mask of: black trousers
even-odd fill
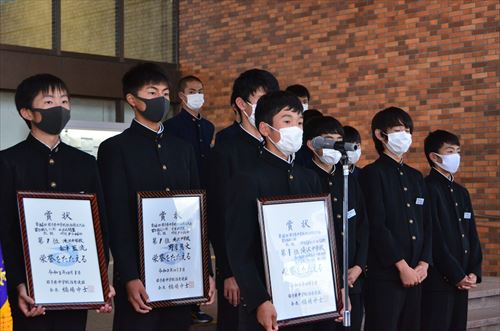
[[[218,281],[217,288],[217,331],[234,331],[238,329],[238,320],[239,308],[231,305],[224,296],[224,284],[223,280]]]
[[[420,331],[422,286],[420,285],[406,289],[399,280],[386,280],[372,279],[368,278],[365,283],[365,292],[366,296],[365,303],[365,309],[366,313],[365,320],[365,331]]]
[[[34,317],[25,317],[23,313],[16,307],[12,307],[12,312],[14,331],[65,331],[69,330],[76,331],[85,331],[87,319],[87,310],[60,310],[46,311],[45,315]]]
[[[468,301],[468,291],[460,290],[457,289],[452,291],[430,292],[423,292],[422,297],[422,331],[465,331],[467,323]]]
[[[123,286],[119,285],[115,287],[116,291],[115,301],[113,327],[113,331],[189,331],[191,323],[191,306],[189,305],[164,308],[156,308],[145,314],[141,314],[136,312],[128,301],[126,292]]]

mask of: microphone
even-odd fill
[[[331,139],[325,138],[321,136],[316,137],[312,139],[312,144],[314,149],[334,149],[342,152],[351,151],[356,151],[358,148],[358,144],[354,143],[350,143],[341,141],[335,141]]]

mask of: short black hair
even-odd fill
[[[413,131],[413,123],[411,118],[409,114],[403,110],[397,107],[389,107],[380,111],[373,117],[371,125],[372,137],[377,151],[380,156],[384,152],[384,147],[381,141],[376,138],[375,134],[375,130],[378,129],[385,133],[390,128],[402,125],[409,129],[411,134]]]
[[[308,90],[305,86],[298,84],[294,84],[296,85],[291,85],[286,88],[286,91],[288,91],[294,94],[298,97],[300,98],[303,97],[307,97],[308,101],[310,100],[310,94]]]
[[[32,109],[32,104],[34,99],[40,92],[45,95],[52,91],[57,90],[66,92],[69,95],[68,89],[65,83],[59,78],[50,74],[44,73],[28,77],[21,82],[18,86],[15,93],[15,103],[19,114],[22,108]],[[30,121],[24,120],[30,129],[31,125]]]
[[[318,136],[325,134],[338,134],[344,137],[344,132],[343,128],[341,124],[338,120],[331,116],[324,116],[320,117],[316,117],[309,120],[304,126],[304,143]]]
[[[458,136],[450,132],[443,130],[435,130],[437,131],[430,132],[424,141],[424,147],[425,155],[430,166],[433,167],[434,163],[429,157],[429,153],[438,153],[439,149],[446,143],[451,145],[455,145],[460,146],[460,142]]]
[[[303,113],[303,116],[304,126],[306,125],[308,121],[314,118],[318,117],[322,117],[324,115],[317,109],[309,109]]]
[[[361,142],[361,138],[360,134],[358,130],[351,126],[345,126],[343,127],[344,131],[344,140],[345,142],[356,143],[360,144]]]
[[[151,83],[155,84],[164,83],[169,87],[169,80],[166,74],[162,68],[158,65],[153,63],[141,63],[136,65],[130,69],[126,72],[122,79],[122,87],[124,98],[129,93],[136,95],[139,89],[140,89],[147,84]]]
[[[246,71],[240,74],[238,78],[234,81],[232,89],[232,93],[230,99],[230,103],[232,107],[237,109],[239,114],[241,110],[235,104],[237,98],[239,97],[246,101],[249,101],[250,96],[255,93],[258,89],[262,88],[266,93],[277,91],[279,91],[279,85],[278,81],[274,75],[268,71],[254,68]]]
[[[203,82],[197,77],[193,75],[189,75],[183,77],[179,80],[177,88],[178,88],[178,92],[183,92],[188,82],[196,81],[202,84],[203,86]]]
[[[289,92],[283,91],[275,91],[264,95],[258,100],[255,113],[256,125],[258,127],[260,122],[264,122],[272,126],[273,124],[273,117],[277,114],[283,109],[287,107],[293,112],[296,112],[302,114],[303,110],[302,105],[300,101],[296,96]]]

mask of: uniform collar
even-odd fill
[[[333,165],[333,167],[331,171],[327,171],[323,169],[313,157],[312,161],[315,167],[319,170],[320,170],[322,174],[330,176],[334,176],[336,172],[336,165]]]
[[[434,168],[431,168],[430,174],[432,177],[437,179],[437,180],[442,182],[446,184],[450,184],[454,182],[454,177],[455,176],[451,175],[451,179],[446,176]]]
[[[381,162],[386,165],[390,166],[394,166],[399,168],[404,166],[404,159],[400,162],[397,161],[392,158],[384,153],[382,153],[379,158],[380,162]]]
[[[262,155],[263,159],[278,167],[286,169],[290,169],[293,168],[293,164],[294,156],[290,156],[288,161],[284,160],[280,157],[266,148],[267,147],[263,147]]]
[[[241,132],[241,136],[246,140],[252,143],[256,143],[261,146],[265,145],[264,144],[264,139],[261,137],[260,139],[256,137],[248,131],[240,124],[238,126]]]
[[[181,118],[189,120],[194,122],[202,120],[202,117],[200,113],[198,113],[198,116],[194,116],[186,110],[187,109],[182,108],[179,114],[179,115]]]
[[[131,131],[149,138],[155,139],[159,137],[160,138],[162,138],[164,134],[163,135],[164,128],[162,123],[160,123],[160,128],[157,132],[153,130],[139,122],[134,119],[131,124],[130,127]]]
[[[164,127],[162,123],[160,123],[160,127],[158,131],[153,130],[145,125],[141,123],[134,118],[133,121],[134,121],[138,124],[151,131],[157,134],[157,135],[163,133],[164,129]]]
[[[54,152],[58,152],[61,142],[59,138],[59,140],[53,148],[50,147],[30,133],[27,138],[26,141],[32,146],[43,152],[49,153]]]

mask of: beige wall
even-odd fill
[[[123,0],[124,10],[124,58],[173,63],[177,54],[174,45],[176,41],[173,32],[176,26],[173,14],[174,0]],[[116,7],[115,0],[61,0],[61,50],[71,52],[109,56],[116,56]],[[52,0],[2,0],[0,4],[0,44],[52,49]]]
[[[115,0],[101,0],[97,1],[91,0],[84,0],[80,1],[70,0],[61,0],[61,50],[66,51],[111,56],[115,56]]]
[[[172,37],[173,19],[172,13],[173,7],[173,0],[124,0],[124,17],[125,57],[133,59],[146,59],[159,62],[168,62],[172,63],[175,59],[175,54],[172,46],[174,41]]]
[[[17,1],[8,0],[0,3],[0,44],[6,44],[49,49],[52,48],[52,16],[51,12],[52,8],[52,0],[15,0]]]

